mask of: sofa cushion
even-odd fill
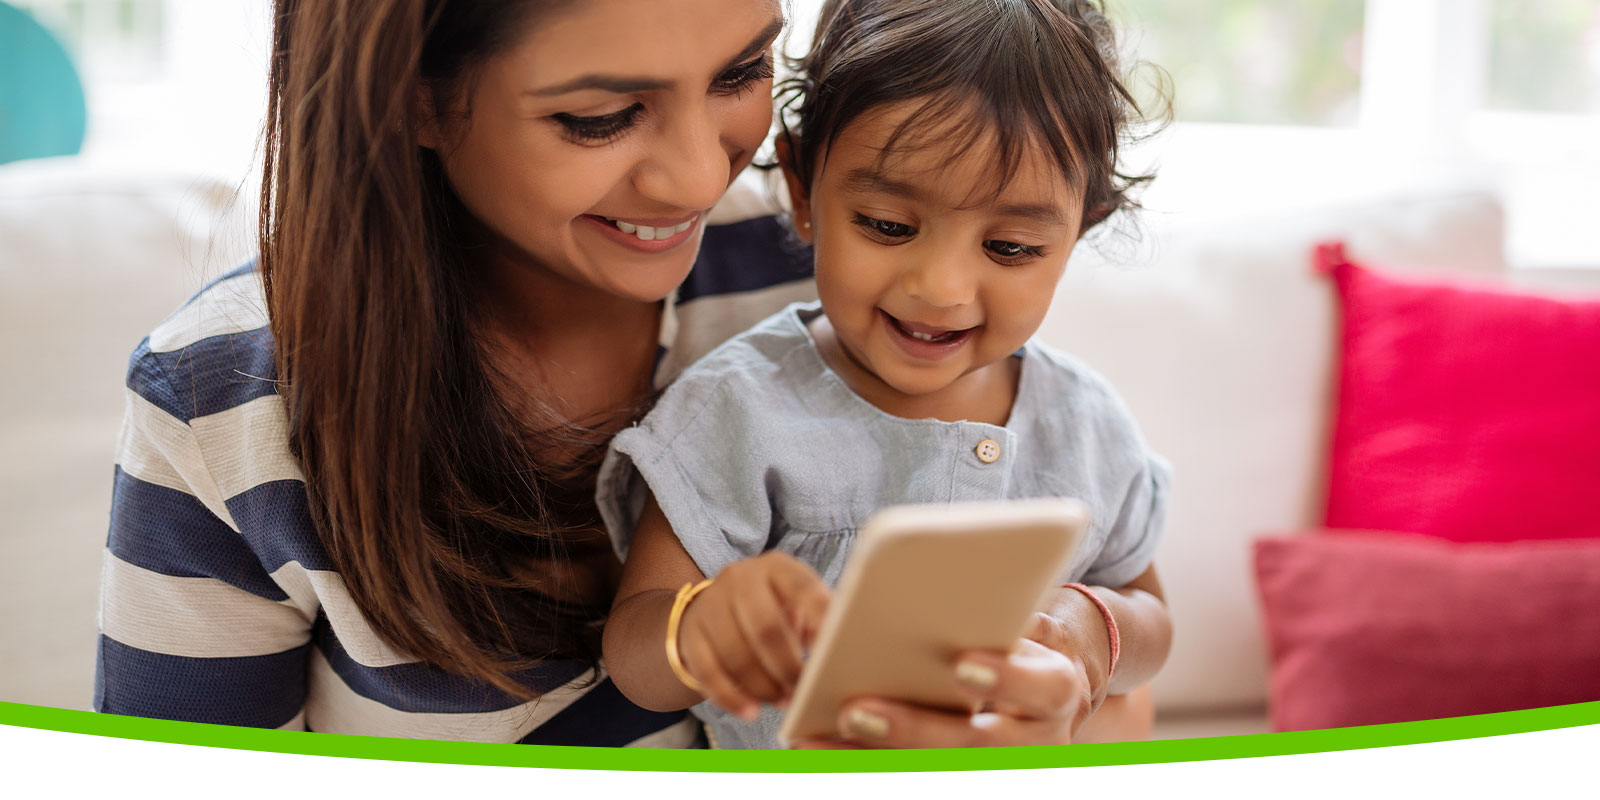
[[[1249,565],[1251,538],[1263,530],[1300,530],[1320,524],[1326,487],[1326,455],[1335,360],[1335,303],[1328,282],[1308,269],[1311,247],[1329,237],[1346,238],[1355,253],[1424,269],[1470,270],[1487,275],[1503,270],[1501,210],[1493,195],[1445,188],[1434,194],[1392,197],[1229,222],[1213,219],[1195,225],[1153,212],[1143,216],[1138,240],[1104,234],[1077,247],[1039,336],[1093,365],[1123,394],[1152,447],[1174,464],[1174,483],[1166,530],[1156,558],[1174,622],[1173,651],[1153,687],[1159,713],[1266,708],[1267,671]]]
[[[1255,544],[1255,563],[1272,661],[1271,716],[1276,730],[1299,730],[1418,720],[1600,700],[1600,627],[1592,623],[1600,604],[1600,539],[1460,544],[1412,534],[1347,532],[1342,535],[1262,539]]]
[[[1336,244],[1319,249],[1319,260],[1337,283],[1342,311],[1341,363],[1326,523],[1327,527],[1411,531],[1458,541],[1496,541],[1600,535],[1592,500],[1600,480],[1600,299],[1557,298],[1385,275],[1353,264]]]

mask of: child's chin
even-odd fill
[[[956,371],[946,368],[933,368],[916,371],[925,374],[898,374],[888,377],[880,375],[879,379],[888,386],[901,394],[908,396],[923,396],[933,394],[948,388],[959,375]]]

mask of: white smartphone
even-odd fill
[[[1055,587],[1090,523],[1083,503],[1067,499],[1034,499],[996,502],[896,506],[877,513],[861,528],[779,731],[784,746],[807,739],[835,737],[840,705],[854,697],[872,695],[948,710],[977,711],[955,688],[952,669],[956,653],[969,650],[1010,651]]]

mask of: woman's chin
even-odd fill
[[[669,279],[661,280],[654,277],[648,280],[632,280],[610,284],[603,288],[610,294],[621,299],[647,303],[655,303],[667,299],[687,277],[687,269],[680,273],[676,273]]]

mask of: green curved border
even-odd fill
[[[598,770],[683,772],[904,772],[1023,769],[1120,765],[1245,758],[1372,748],[1476,738],[1600,724],[1600,702],[1436,720],[1327,730],[1164,741],[1048,747],[1018,747],[963,750],[803,752],[617,749],[428,741],[254,729],[129,717],[0,702],[0,725],[168,743],[319,756],[473,765]]]

